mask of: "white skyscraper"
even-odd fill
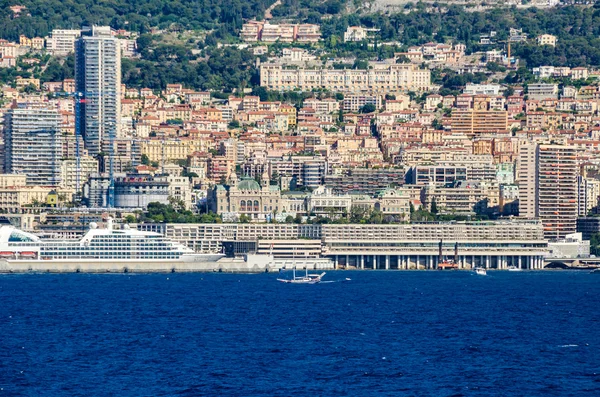
[[[120,114],[121,59],[119,40],[112,35],[110,27],[92,27],[91,36],[83,36],[76,41],[75,64],[76,91],[81,93],[83,99],[78,118],[78,124],[86,146],[90,155],[96,155],[102,151],[103,143],[110,142],[111,138],[119,138]]]

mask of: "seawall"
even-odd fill
[[[282,269],[290,269],[294,267],[298,269],[321,270],[330,270],[334,268],[332,261],[316,260],[276,260],[269,256],[255,255],[245,259],[237,258],[223,258],[218,261],[204,262],[171,261],[149,260],[98,260],[88,259],[58,260],[0,260],[0,273],[162,273],[185,272],[212,272],[235,273],[253,273],[276,272]]]

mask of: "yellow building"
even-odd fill
[[[57,196],[49,201],[58,205],[63,202],[72,200],[73,190],[65,189],[61,189],[57,191],[49,187],[32,186],[14,187],[0,188],[0,210],[9,213],[18,213],[24,205],[45,205],[48,201],[48,197],[53,191]]]
[[[286,105],[281,105],[279,109],[279,113],[284,113],[288,115],[288,126],[291,127],[295,127],[297,124],[297,110],[294,106]]]
[[[181,159],[187,159],[187,157],[195,152],[200,152],[207,151],[209,147],[205,141],[194,139],[184,139],[179,138],[175,139],[150,139],[146,140],[141,143],[141,154],[148,156],[150,161],[167,161]]]

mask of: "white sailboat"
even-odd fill
[[[278,278],[277,281],[285,283],[308,284],[315,284],[321,282],[323,277],[326,273],[324,272],[320,274],[309,274],[307,268],[305,268],[305,275],[301,276],[296,276],[296,269],[294,266],[293,271],[293,275],[291,279]]]

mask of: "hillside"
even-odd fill
[[[224,28],[233,32],[240,28],[244,18],[262,17],[264,11],[276,0],[2,0],[0,8],[0,38],[16,41],[21,33],[29,37],[46,35],[54,28],[79,28],[85,25],[109,25],[116,29],[125,29],[145,33],[152,27],[168,28],[177,23],[182,29],[205,29]],[[15,5],[27,7],[19,14],[15,14],[10,7]]]

